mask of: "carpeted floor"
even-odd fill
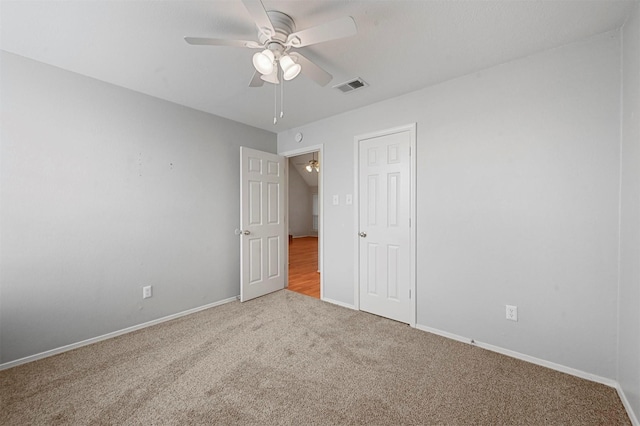
[[[556,424],[605,425],[631,424],[614,389],[428,333],[363,312],[356,312],[285,290],[245,303],[235,302],[29,364],[0,372],[0,422],[4,425],[48,424],[348,424],[389,425],[410,424]]]

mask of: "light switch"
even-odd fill
[[[346,205],[352,205],[353,201],[352,196],[352,194],[346,194],[345,201]]]
[[[332,204],[335,205],[339,205],[339,195],[333,195],[333,199]]]

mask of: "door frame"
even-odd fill
[[[359,164],[360,142],[364,140],[408,131],[410,135],[410,208],[409,212],[410,216],[410,246],[409,250],[410,262],[410,284],[411,298],[410,307],[411,309],[409,325],[415,329],[417,318],[416,266],[417,261],[416,252],[416,237],[417,233],[416,218],[416,156],[416,147],[417,123],[414,122],[409,124],[364,134],[354,136],[354,235],[353,239],[354,243],[354,308],[360,311],[360,240],[358,234],[360,229],[359,216],[360,207],[359,186]]]
[[[320,275],[320,299],[324,301],[324,278],[323,267],[324,239],[323,235],[324,231],[323,195],[324,167],[323,152],[324,144],[317,144],[283,152],[278,152],[277,154],[286,158],[285,167],[287,179],[285,181],[285,207],[286,211],[285,220],[285,226],[288,236],[289,214],[289,158],[308,153],[317,152],[321,170],[319,174],[318,189],[318,207],[319,211],[318,226],[318,267]],[[288,269],[289,249],[289,244],[285,245],[287,264],[285,270],[285,286],[288,287],[289,281]]]

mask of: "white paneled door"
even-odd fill
[[[411,166],[410,155],[411,143],[414,133],[410,129],[358,140],[359,174],[358,178],[359,194],[359,309],[406,323],[412,323],[412,302],[411,245]]]
[[[241,301],[245,301],[285,288],[285,243],[286,239],[284,218],[285,158],[277,155],[248,148],[241,146],[241,191],[240,195],[241,225],[240,235],[241,241]]]

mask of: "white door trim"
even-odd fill
[[[288,229],[288,225],[289,219],[288,215],[289,207],[289,200],[288,196],[289,192],[288,186],[289,182],[289,158],[296,156],[313,152],[318,152],[318,160],[320,164],[320,169],[318,185],[318,205],[319,211],[318,236],[319,242],[318,258],[320,277],[320,299],[324,301],[324,275],[323,271],[324,245],[324,226],[323,195],[324,168],[323,152],[324,144],[307,146],[296,149],[283,152],[278,152],[278,155],[286,157],[285,168],[287,175],[285,186],[285,208],[287,213],[285,219],[285,229]],[[286,269],[285,286],[288,287],[288,266]],[[289,259],[288,244],[286,246],[286,259]]]
[[[354,136],[354,233],[353,237],[354,251],[354,308],[360,311],[360,288],[359,284],[360,280],[359,274],[360,266],[360,261],[359,250],[360,246],[358,233],[360,228],[359,219],[359,210],[360,206],[359,193],[359,149],[360,141],[406,131],[410,132],[410,216],[411,220],[410,237],[410,278],[411,300],[410,326],[415,328],[417,319],[416,296],[416,229],[416,156],[416,146],[417,122],[406,125],[360,135]]]

